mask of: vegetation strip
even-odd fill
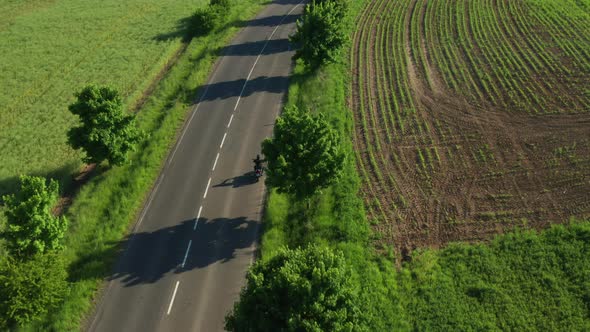
[[[139,128],[150,135],[131,157],[131,162],[120,167],[108,168],[99,165],[96,176],[83,186],[66,215],[70,223],[70,229],[66,235],[63,255],[69,270],[69,290],[65,301],[40,321],[20,328],[24,331],[50,330],[65,331],[77,331],[83,319],[92,306],[91,300],[104,279],[109,273],[120,249],[125,247],[124,235],[128,230],[130,223],[135,220],[147,193],[153,184],[184,120],[198,92],[199,87],[204,84],[221,48],[225,45],[241,26],[261,8],[263,1],[253,0],[235,3],[230,11],[225,13],[222,25],[215,27],[211,33],[192,40],[176,64],[162,80],[137,116]]]

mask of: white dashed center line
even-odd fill
[[[207,186],[203,196],[203,198],[206,198],[208,191],[211,181],[211,178],[209,178]]]
[[[179,281],[177,281],[172,297],[167,311],[167,315],[169,315],[171,311],[171,309],[173,305],[178,288],[179,285]]]

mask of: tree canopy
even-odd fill
[[[54,216],[51,211],[58,198],[59,187],[56,181],[50,180],[48,184],[44,178],[29,176],[21,176],[20,180],[21,184],[19,190],[16,194],[3,196],[6,208],[5,213],[7,220],[6,228],[2,233],[2,237],[7,240],[6,244],[9,253],[18,258],[25,258],[40,253],[61,248],[61,243],[68,225],[66,218],[62,216],[58,217]]]
[[[99,163],[107,159],[111,165],[120,165],[126,161],[128,152],[133,150],[140,139],[141,135],[135,124],[135,117],[131,115],[126,115],[123,109],[122,99],[114,88],[106,87],[100,87],[93,85],[89,85],[76,94],[77,100],[69,106],[69,110],[74,114],[79,116],[82,123],[81,126],[71,128],[68,134],[69,144],[75,149],[82,149],[86,152],[85,162],[94,163]]]
[[[273,138],[266,139],[262,144],[262,151],[268,161],[267,184],[281,192],[291,194],[301,199],[309,198],[320,190],[330,185],[337,177],[341,171],[344,161],[344,154],[342,150],[335,130],[330,127],[321,114],[313,116],[307,111],[302,111],[294,106],[285,111],[276,121]]]
[[[62,256],[52,251],[52,253],[38,254],[23,262],[10,257],[4,258],[0,264],[0,328],[9,328],[35,320],[45,313],[62,299],[67,289],[66,279],[67,275]]]
[[[296,58],[301,58],[307,67],[314,69],[323,64],[336,61],[341,48],[347,40],[346,29],[346,19],[348,8],[346,0],[334,1],[325,0],[320,2],[314,2],[307,6],[301,20],[298,20],[296,33],[290,37],[290,41],[297,45]]]
[[[351,331],[366,330],[366,325],[359,310],[357,296],[351,280],[351,271],[347,268],[343,256],[328,249],[316,246],[311,246],[304,249],[291,250],[284,248],[278,251],[277,255],[266,261],[257,261],[248,273],[246,284],[241,293],[239,301],[235,304],[233,310],[226,318],[226,329],[230,331]]]

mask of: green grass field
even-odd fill
[[[439,251],[429,250],[417,253],[412,263],[406,265],[398,275],[399,295],[411,326],[420,331],[587,331],[590,327],[590,222],[555,226],[539,234],[532,232],[519,232],[498,237],[488,245],[475,245],[453,244]]]
[[[136,103],[167,62],[181,46],[181,38],[184,32],[183,20],[191,14],[198,5],[206,4],[206,0],[173,0],[161,1],[145,0],[85,2],[70,0],[9,0],[0,2],[0,71],[2,86],[0,93],[0,194],[15,188],[17,177],[21,174],[47,175],[57,177],[63,185],[68,183],[69,175],[80,167],[79,155],[66,144],[66,133],[75,120],[66,107],[73,101],[73,93],[89,82],[112,85],[122,92],[127,105],[132,106]]]

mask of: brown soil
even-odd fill
[[[52,210],[53,214],[57,216],[62,214],[69,208],[72,203],[74,197],[79,191],[82,186],[89,181],[93,174],[97,166],[98,165],[94,164],[85,164],[82,168],[78,175],[75,176],[72,183],[69,188],[59,199],[56,205]]]
[[[357,22],[358,29],[354,37],[352,64],[352,80],[350,104],[355,120],[354,144],[357,155],[359,172],[364,179],[362,191],[370,218],[375,221],[375,228],[384,235],[381,241],[394,246],[403,257],[417,247],[440,247],[451,241],[481,241],[517,227],[540,229],[554,223],[564,223],[571,217],[590,217],[590,112],[573,112],[553,101],[550,106],[559,114],[541,115],[510,111],[507,107],[510,103],[496,103],[483,99],[476,102],[470,97],[449,88],[429,53],[433,45],[426,44],[423,28],[420,29],[423,66],[411,47],[411,14],[415,6],[424,4],[424,0],[407,1],[404,36],[405,80],[411,93],[411,105],[401,105],[401,112],[405,127],[388,120],[388,114],[395,111],[386,106],[395,103],[400,86],[394,78],[383,74],[382,68],[390,64],[390,59],[383,59],[382,47],[395,47],[394,30],[388,31],[386,12],[394,5],[392,0],[376,0],[368,3]],[[379,39],[381,29],[386,29],[390,44]],[[567,87],[553,86],[552,93],[565,93]],[[535,93],[546,94],[550,92],[542,83]],[[424,10],[424,5],[415,10]]]

